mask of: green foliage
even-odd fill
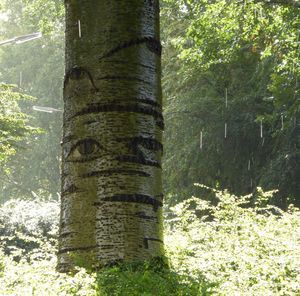
[[[279,188],[273,202],[285,208],[291,202],[300,205],[299,168],[299,68],[299,8],[283,1],[277,4],[270,1],[176,1],[168,0],[163,3],[162,12],[163,36],[165,45],[164,66],[164,88],[166,100],[165,114],[166,122],[166,152],[164,160],[166,190],[172,198],[166,201],[171,205],[187,196],[201,193],[191,183],[199,182],[215,187],[228,188],[237,195],[249,193],[257,186],[262,186],[267,189]],[[202,130],[203,146],[200,150],[200,134]],[[260,122],[263,126],[263,139],[260,135]],[[227,135],[225,139],[225,122],[227,127]]]
[[[5,45],[0,47],[0,80],[8,84],[18,84],[20,92],[28,94],[37,98],[34,104],[40,106],[53,107],[57,109],[62,109],[63,60],[64,32],[63,18],[64,14],[63,1],[24,1],[0,0],[2,11],[6,18],[0,18],[1,39],[7,39],[39,31],[43,33],[43,37],[26,43]],[[38,112],[27,106],[24,112],[30,115],[30,124],[42,128],[45,132],[34,137],[23,144],[24,150],[12,157],[7,165],[10,169],[10,176],[0,183],[0,195],[3,201],[11,196],[20,197],[32,197],[32,191],[45,199],[50,195],[56,197],[59,190],[60,178],[59,171],[61,130],[62,112],[51,113]]]
[[[39,130],[30,126],[28,122],[30,117],[24,113],[21,108],[21,103],[27,101],[31,101],[34,99],[27,95],[19,93],[14,85],[9,85],[0,83],[0,145],[0,163],[3,167],[8,158],[8,157],[14,155],[19,148],[18,143],[25,140],[29,135],[36,134]]]
[[[96,296],[95,287],[95,280],[93,275],[89,275],[82,269],[78,269],[78,273],[70,275],[60,274],[55,271],[56,261],[54,257],[52,260],[44,260],[36,261],[30,264],[24,261],[17,263],[7,256],[0,255],[0,261],[5,266],[3,274],[0,277],[0,295],[13,296],[27,296],[31,295],[60,296],[66,295],[89,296]]]
[[[13,199],[15,200],[7,201],[0,209],[0,246],[5,255],[10,255],[15,261],[25,260],[29,261],[44,258],[52,258],[57,244],[57,240],[59,209],[58,203],[53,201],[44,202],[36,200],[29,200]]]
[[[215,283],[215,287],[210,289],[214,295],[298,295],[300,288],[300,250],[299,246],[300,216],[300,210],[292,206],[285,212],[274,206],[265,205],[267,201],[271,198],[274,192],[263,192],[259,187],[256,195],[237,197],[226,192],[213,190],[219,202],[215,207],[208,201],[194,197],[173,207],[172,211],[175,216],[168,226],[166,241],[168,246],[168,253],[175,269],[184,274],[189,274],[195,278],[202,276],[211,284]],[[248,207],[255,200],[254,208]]]
[[[54,201],[24,200],[17,199],[6,202],[0,209],[0,275],[0,295],[29,295],[33,293],[40,295],[160,295],[197,295],[198,285],[197,281],[191,282],[188,276],[179,276],[173,271],[168,269],[164,259],[156,258],[151,262],[124,264],[102,270],[96,274],[89,274],[81,268],[77,269],[75,274],[61,275],[55,271],[56,261],[59,203]]]
[[[160,263],[162,259],[157,260],[157,258],[150,262],[125,264],[104,270],[98,273],[97,280],[99,295],[107,296],[111,295],[118,296],[143,296],[158,295],[162,296],[175,295],[198,295],[199,288],[198,283],[187,276],[179,276],[165,265]]]
[[[58,203],[54,202],[28,201],[22,200],[6,202],[0,209],[1,238],[0,249],[0,295],[81,295],[93,296],[118,295],[161,295],[195,296],[206,295],[298,295],[300,290],[300,210],[292,206],[286,211],[267,205],[275,192],[263,192],[259,187],[253,195],[237,197],[228,193],[210,189],[202,185],[198,185],[204,190],[210,190],[218,202],[215,206],[210,202],[193,197],[173,207],[165,225],[165,240],[169,266],[163,258],[156,258],[149,262],[135,262],[105,268],[96,273],[87,273],[84,269],[78,268],[75,273],[61,274],[56,272],[56,244],[52,243],[57,236],[58,212]],[[37,243],[33,249],[30,243]]]
[[[75,274],[61,274],[55,271],[56,266],[57,238],[58,228],[59,206],[58,202],[52,201],[43,201],[37,200],[10,200],[0,207],[0,295],[22,296],[33,295],[58,296],[67,295],[90,296],[96,295],[95,288],[95,275],[88,274],[85,270],[78,268]]]

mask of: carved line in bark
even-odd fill
[[[140,104],[138,103],[149,105],[160,109],[162,108],[161,104],[158,103],[149,98],[145,97],[143,98],[138,98],[126,101],[122,98],[118,100],[111,101],[110,104],[119,104],[120,102],[120,101],[124,104]],[[84,124],[94,123],[98,121],[92,120],[89,122],[85,122]],[[71,96],[67,98],[70,99],[72,99],[72,96]],[[70,137],[65,137],[68,138],[73,136],[68,136]]]
[[[108,75],[106,76],[105,76],[97,78],[97,80],[121,80],[138,81],[146,84],[150,84],[151,86],[151,82],[145,80],[137,77],[126,76]]]
[[[66,162],[75,163],[79,163],[90,162],[100,158],[101,157],[97,155],[93,157],[82,157],[77,159],[73,159],[65,160]]]
[[[63,196],[64,196],[74,193],[84,192],[85,191],[77,187],[73,184],[71,185],[65,190],[60,194]]]
[[[143,153],[138,155],[126,155],[118,156],[116,159],[121,162],[128,162],[140,164],[149,166],[153,166],[161,169],[161,167],[160,163],[156,161],[148,160],[144,159]]]
[[[59,235],[60,238],[64,238],[68,236],[79,232],[74,231],[70,231],[68,232],[64,232]]]
[[[110,170],[94,171],[89,173],[83,174],[79,177],[86,178],[102,176],[109,176],[113,174],[118,174],[134,176],[148,177],[152,176],[150,174],[143,171],[134,170],[118,169],[108,169]]]
[[[160,41],[152,37],[143,37],[133,40],[127,41],[121,44],[110,50],[100,58],[101,61],[101,59],[109,57],[122,50],[127,48],[145,43],[148,49],[152,52],[159,56],[161,56],[162,51],[162,47]]]
[[[99,122],[100,121],[93,120],[89,120],[83,123],[85,125],[89,125],[94,124]]]
[[[113,104],[90,104],[89,106],[81,110],[71,117],[71,119],[75,117],[93,113],[110,112],[130,112],[139,113],[152,116],[155,118],[157,126],[158,125],[162,130],[164,127],[164,125],[162,113],[148,106],[142,106],[138,104],[119,105]]]
[[[148,99],[139,99],[135,102],[139,103],[139,102],[144,104],[148,104],[153,106],[155,107],[162,108],[161,105],[156,102],[152,101],[154,100]]]
[[[145,97],[141,98],[137,98],[125,101],[124,98],[120,98],[119,100],[115,100],[110,102],[110,105],[113,105],[120,104],[120,101],[123,104],[144,104],[152,106],[160,109],[162,108],[161,104],[160,104],[156,102],[152,99]],[[100,106],[100,103],[99,104]]]
[[[97,245],[93,245],[95,246],[79,247],[67,248],[63,248],[58,251],[58,254],[60,254],[76,251],[89,251],[93,249],[97,248]]]
[[[68,72],[67,70],[64,81],[64,86],[65,88],[69,80],[80,80],[86,78],[88,78],[95,91],[97,91],[99,90],[96,86],[94,82],[93,78],[90,72],[86,69],[82,67],[77,66],[73,66]]]
[[[163,244],[163,241],[159,239],[155,238],[144,238],[143,243],[144,243],[144,247],[147,249],[149,249],[149,241],[155,241]]]
[[[110,250],[114,248],[114,245],[99,245],[98,248],[99,246],[101,250]]]
[[[140,145],[148,149],[148,150],[159,151],[163,151],[163,145],[158,141],[156,139],[148,138],[140,136],[141,137],[125,138],[125,139],[130,141],[129,147],[131,148],[135,155],[140,153],[138,146],[139,145]],[[120,138],[117,140],[124,140],[124,138]]]
[[[123,213],[118,215],[123,216],[131,216],[140,218],[146,220],[157,220],[157,217],[155,216],[149,216],[145,214],[147,213],[143,212],[137,212],[133,214],[127,214]]]
[[[138,194],[119,194],[113,196],[104,198],[103,201],[116,202],[128,202],[141,203],[151,205],[153,206],[153,210],[156,211],[157,211],[158,207],[162,207],[162,202],[159,201],[153,197],[149,196],[150,195]],[[104,203],[102,202],[95,202],[94,205],[96,206],[101,205]]]
[[[105,60],[107,61],[103,61],[101,62],[107,63],[120,64],[124,64],[131,65],[140,66],[144,68],[149,69],[153,71],[156,71],[157,69],[158,68],[154,67],[140,63],[128,62],[129,61],[117,60]]]

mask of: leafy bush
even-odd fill
[[[27,200],[15,199],[17,200],[10,200],[0,207],[0,295],[13,296],[41,295],[50,296],[66,295],[89,296],[96,295],[95,282],[95,275],[89,274],[84,269],[78,269],[76,274],[61,274],[55,271],[56,261],[57,239],[59,215],[59,204],[55,201],[49,201]]]
[[[0,209],[0,245],[4,253],[8,255],[12,254],[15,260],[19,260],[25,257],[28,261],[30,256],[48,258],[54,251],[58,229],[59,206],[58,202],[52,201],[23,200],[18,199],[7,201]]]
[[[0,272],[0,295],[11,296],[27,296],[31,295],[48,296],[64,296],[68,295],[85,296],[96,296],[95,287],[95,276],[86,273],[86,271],[79,268],[77,273],[72,275],[62,274],[55,271],[56,261],[55,257],[49,260],[38,260],[34,261],[30,264],[24,260],[22,260],[18,263],[9,256],[0,255],[0,261],[5,267],[2,276]]]
[[[141,295],[146,296],[157,295],[161,296],[168,295],[188,296],[215,295],[300,295],[300,210],[292,206],[285,212],[267,203],[274,192],[263,192],[259,187],[255,196],[236,197],[226,192],[212,190],[219,201],[218,205],[193,197],[173,207],[170,219],[166,221],[165,239],[170,268],[165,265],[164,261],[156,260],[149,262],[118,265],[95,273],[88,273],[83,269],[78,269],[76,274],[61,274],[55,271],[56,263],[56,247],[54,243],[57,231],[58,207],[57,202],[11,201],[0,207],[0,219],[2,227],[0,254],[0,295],[45,295],[112,296]],[[34,247],[27,242],[37,242]]]
[[[248,207],[254,196],[236,197],[228,193],[214,190],[219,202],[217,206],[212,206],[210,202],[194,197],[179,204],[172,208],[175,217],[167,225],[167,231],[166,242],[168,246],[168,254],[176,270],[183,274],[189,274],[196,278],[200,276],[213,285],[208,289],[216,295],[299,295],[300,289],[300,211],[291,205],[286,213],[275,206],[266,205],[266,201],[272,196],[273,192],[264,192],[258,187],[255,206]]]

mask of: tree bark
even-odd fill
[[[66,41],[65,58],[64,105],[61,208],[58,265],[59,271],[67,271],[77,265],[93,269],[121,261],[142,260],[163,255],[162,226],[162,199],[161,168],[163,119],[162,114],[161,83],[161,48],[159,32],[159,0],[103,0],[99,1],[87,0],[65,0],[66,18]]]

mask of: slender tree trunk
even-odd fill
[[[161,49],[159,33],[159,0],[65,0],[66,16],[66,71],[64,85],[64,107],[62,181],[60,229],[58,260],[58,269],[65,272],[76,265],[94,268],[119,261],[142,260],[163,255],[161,216],[162,198],[161,172],[162,138],[163,124],[161,94]]]

